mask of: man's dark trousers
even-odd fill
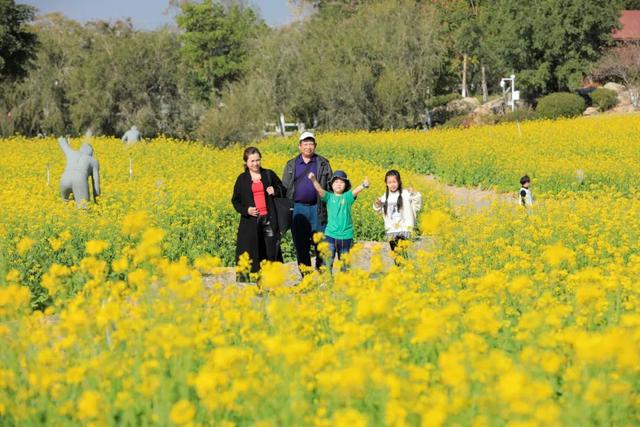
[[[322,232],[324,229],[320,223],[318,216],[318,208],[317,204],[307,204],[296,202],[294,205],[292,225],[291,229],[293,240],[296,251],[298,265],[302,264],[311,267],[311,258],[310,253],[311,245],[313,244],[316,257],[316,269],[322,265],[322,259],[317,250],[317,245],[313,243],[313,234],[317,232]]]

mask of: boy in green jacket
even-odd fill
[[[333,261],[336,255],[340,260],[342,255],[348,253],[353,245],[353,224],[351,210],[358,194],[363,190],[369,187],[369,183],[368,178],[365,178],[362,184],[351,190],[351,184],[344,171],[337,170],[333,174],[329,182],[332,192],[323,189],[313,173],[309,173],[308,177],[312,182],[318,193],[322,201],[326,203],[328,214],[327,225],[325,229],[325,238],[329,245],[330,253],[330,258],[326,264],[330,272],[332,271]]]

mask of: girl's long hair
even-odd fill
[[[388,205],[389,189],[386,184],[388,177],[395,177],[398,182],[398,191],[399,193],[397,203],[397,207],[398,211],[401,211],[403,205],[402,194],[402,182],[399,171],[395,170],[389,170],[385,175],[385,187],[386,185],[385,199],[383,207],[385,217],[387,214]]]

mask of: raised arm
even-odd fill
[[[58,140],[59,145],[63,151],[66,157],[69,157],[70,154],[73,153],[73,150],[66,139],[62,137],[61,136]]]
[[[413,190],[413,188],[409,189],[410,194],[410,198],[411,206],[415,216],[422,208],[422,197],[421,193]]]
[[[318,181],[314,173],[310,172],[308,176],[308,177],[311,181],[314,187],[318,193],[321,198],[324,198],[326,192],[322,187]]]
[[[95,159],[93,159],[92,164],[92,178],[93,190],[94,198],[100,195],[100,187],[99,166],[99,162]]]
[[[352,192],[355,198],[362,190],[369,188],[369,181],[367,177],[366,176],[362,184],[359,185],[352,190]]]
[[[384,204],[383,202],[380,198],[376,198],[373,204],[373,208],[375,212],[379,214],[384,212],[383,211]]]

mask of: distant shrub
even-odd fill
[[[430,109],[447,105],[451,101],[461,99],[461,95],[457,93],[453,93],[449,94],[435,96],[426,101],[426,108]]]
[[[614,107],[617,103],[617,93],[613,90],[602,88],[598,88],[590,94],[591,99],[594,106],[598,107],[601,111],[605,111]]]
[[[222,102],[206,111],[197,130],[197,136],[203,143],[213,145],[219,148],[227,147],[236,143],[245,144],[262,138],[264,125],[268,118],[262,106],[266,103],[256,100],[256,91],[251,90],[252,88],[236,84],[225,89],[221,98]]]
[[[501,115],[496,116],[496,123],[502,123],[521,122],[530,120],[534,120],[538,118],[538,114],[534,111],[530,109],[521,109]]]
[[[539,100],[536,112],[540,118],[544,118],[553,119],[563,117],[573,117],[581,115],[585,109],[585,102],[580,96],[572,93],[564,92],[560,92],[556,93],[553,93],[544,97]]]
[[[459,116],[455,116],[450,119],[444,123],[441,127],[447,129],[453,129],[465,127],[468,127],[469,116],[460,115]]]

